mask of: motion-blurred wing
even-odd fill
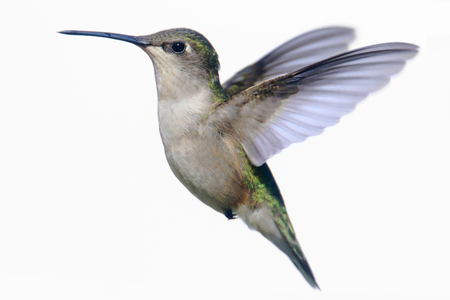
[[[302,69],[264,82],[244,91],[218,106],[216,110],[218,118],[229,118],[230,123],[240,135],[242,145],[252,164],[256,166],[262,165],[267,159],[292,143],[304,141],[307,137],[320,134],[324,128],[336,124],[343,115],[353,110],[358,102],[365,98],[368,94],[379,89],[388,83],[391,75],[398,73],[404,66],[407,59],[412,58],[418,51],[415,45],[403,43],[390,43],[370,46],[350,51],[316,63]]]
[[[347,50],[349,42],[354,39],[354,32],[352,29],[343,27],[328,27],[311,31],[298,36],[290,40],[277,48],[253,64],[240,71],[222,85],[230,97],[252,86],[265,80],[297,70],[306,66]]]

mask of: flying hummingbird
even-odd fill
[[[320,134],[324,128],[338,123],[340,117],[354,109],[357,103],[389,82],[390,76],[397,73],[404,67],[406,60],[416,55],[418,47],[408,43],[388,43],[369,46],[346,52],[349,43],[354,37],[354,30],[343,27],[328,27],[311,31],[290,40],[239,72],[222,85],[219,80],[219,66],[218,55],[208,40],[198,32],[183,28],[167,30],[144,36],[134,36],[103,32],[81,31],[60,31],[64,34],[104,37],[129,42],[143,49],[150,57],[153,63],[157,87],[159,128],[167,160],[173,172],[189,191],[207,205],[231,219],[238,216],[252,229],[258,231],[288,256],[310,285],[314,288],[319,288],[309,265],[301,249],[288,216],[283,199],[266,161],[272,156],[293,143],[304,141],[307,137]]]

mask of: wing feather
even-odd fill
[[[348,44],[354,39],[354,30],[344,27],[326,27],[307,32],[292,39],[275,49],[253,64],[245,68],[237,73],[222,85],[230,97],[256,84],[268,79],[294,71],[348,49]]]
[[[403,43],[390,43],[370,46],[346,52],[308,66],[300,70],[265,81],[242,92],[232,97],[216,108],[219,118],[230,118],[229,121],[240,135],[242,145],[251,162],[256,166],[260,166],[270,157],[295,142],[301,142],[310,136],[318,135],[326,128],[339,122],[340,117],[354,109],[357,104],[369,94],[385,86],[389,81],[391,76],[397,73],[404,67],[406,60],[412,58],[418,51],[415,45]]]

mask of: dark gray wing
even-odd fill
[[[347,50],[349,44],[354,38],[354,33],[353,29],[342,27],[327,27],[307,32],[294,38],[283,44],[253,64],[240,71],[222,85],[230,97],[248,88],[265,80],[297,70],[311,64],[332,56],[333,55]]]
[[[304,141],[307,137],[320,134],[324,128],[338,123],[340,117],[354,109],[357,103],[363,99],[370,93],[379,89],[388,83],[391,75],[398,73],[404,66],[407,59],[414,57],[418,51],[415,45],[403,43],[390,43],[370,46],[350,51],[316,63],[297,71],[265,81],[236,95],[217,107],[215,114],[216,121],[222,124],[231,124],[241,138],[241,144],[253,165],[260,166],[269,158],[288,146],[292,143]]]

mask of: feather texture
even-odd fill
[[[358,102],[365,98],[368,94],[381,88],[389,82],[390,76],[397,73],[404,67],[406,60],[413,57],[417,52],[417,46],[404,43],[390,43],[370,46],[346,52],[310,65],[294,72],[265,81],[234,96],[217,108],[218,113],[221,109],[236,117],[233,121],[234,127],[241,133],[241,144],[253,165],[260,166],[270,157],[295,142],[301,142],[310,136],[318,135],[326,128],[339,122],[340,117],[353,110]]]
[[[354,38],[354,33],[353,29],[342,27],[328,27],[314,30],[313,30],[298,36],[288,41],[269,53],[253,64],[236,73],[233,77],[226,81],[223,85],[229,96],[234,95],[265,80],[297,70],[318,61],[347,50],[349,44]]]

